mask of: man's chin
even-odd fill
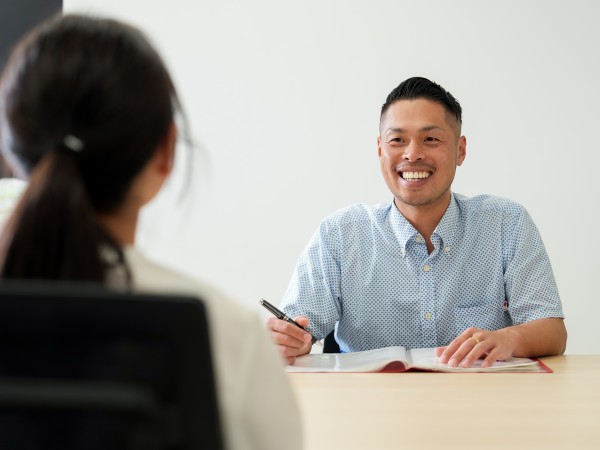
[[[395,201],[397,208],[403,205],[411,207],[428,207],[442,202],[446,203],[449,199],[449,190],[448,192],[438,196],[412,195],[395,195]],[[448,196],[448,200],[446,200],[446,196]]]
[[[413,207],[421,207],[428,206],[434,203],[433,199],[429,198],[411,197],[404,196],[400,197],[396,196],[396,204],[400,203],[400,204]]]

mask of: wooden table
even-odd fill
[[[574,355],[543,358],[545,362],[555,373],[463,374],[414,372],[402,373],[337,374],[333,373],[299,373],[289,374],[300,404],[304,421],[306,450],[449,449],[593,449],[600,450],[600,355]]]

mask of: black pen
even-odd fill
[[[307,332],[311,335],[312,339],[312,344],[316,343],[322,346],[322,343],[315,338],[305,327],[303,327],[285,314],[273,305],[264,299],[260,299],[260,304],[264,307],[276,317],[281,320],[283,320],[300,328]]]

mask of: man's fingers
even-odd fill
[[[495,363],[499,358],[497,352],[496,352],[491,351],[486,357],[483,361],[481,365],[484,368],[489,367]]]
[[[279,353],[284,359],[286,363],[290,365],[294,364],[296,357],[310,352],[312,339],[309,333],[295,325],[283,320],[278,319],[274,317],[267,318],[267,326],[270,331],[271,337],[277,346]],[[301,316],[298,320],[304,323],[309,323],[308,319]]]
[[[483,359],[482,363],[482,367],[488,367],[498,360],[505,360],[513,355],[514,345],[502,330],[491,331],[475,328],[469,328],[462,333],[457,337],[446,347],[438,347],[435,354],[440,357],[440,362],[445,363],[452,367],[459,367],[470,368],[479,359]]]
[[[284,320],[278,319],[274,317],[267,318],[266,323],[272,339],[275,343],[281,356],[288,365],[292,365],[296,362],[296,357],[302,355],[309,353],[312,347],[312,338],[311,334],[302,328],[307,326],[310,322],[308,318],[304,316],[297,316],[294,320],[299,326]]]
[[[305,327],[309,325],[310,321],[306,316],[298,316],[294,318],[294,321],[303,327]]]
[[[294,348],[300,348],[305,346],[310,340],[306,340],[305,338],[299,339],[283,332],[271,331],[271,337],[273,341],[278,345]]]
[[[310,334],[301,328],[282,320],[273,317],[267,318],[267,326],[270,330],[274,332],[283,334],[297,340],[299,343],[303,343],[310,342],[311,339]],[[279,339],[274,340],[280,344]]]
[[[460,365],[464,367],[468,367],[485,352],[484,346],[480,345],[483,339],[483,334],[477,328],[469,328],[462,333],[449,344],[440,354],[440,361],[447,364],[452,367],[456,367]]]
[[[295,361],[297,356],[301,356],[310,352],[311,345],[309,343],[307,346],[296,348],[298,347],[293,347],[282,345],[277,345],[277,348],[281,356],[283,357],[287,364],[292,365]]]
[[[440,355],[440,361],[443,363],[449,363],[452,358],[456,356],[456,354],[462,346],[466,339],[464,336],[460,335],[449,344]]]
[[[486,340],[485,344],[482,340],[481,342],[475,343],[471,351],[466,354],[462,360],[457,363],[462,367],[467,368],[473,366],[474,362],[486,355],[493,349],[493,343],[491,346]]]
[[[444,353],[447,348],[447,346],[442,346],[444,347],[439,347],[435,348],[435,356],[439,357]]]

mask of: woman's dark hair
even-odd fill
[[[443,106],[447,113],[456,119],[458,124],[462,124],[462,109],[458,101],[446,90],[438,84],[422,77],[412,77],[399,84],[395,89],[391,91],[381,109],[380,117],[382,117],[389,107],[397,101],[404,100],[426,99],[437,103]]]
[[[0,278],[55,279],[106,282],[111,266],[124,263],[122,249],[97,221],[98,214],[111,213],[121,206],[133,180],[154,154],[168,133],[179,105],[172,81],[161,58],[139,30],[114,20],[76,15],[66,15],[53,18],[28,34],[14,49],[0,80],[0,140],[2,153],[16,173],[29,178],[28,186],[2,233],[0,241]]]

